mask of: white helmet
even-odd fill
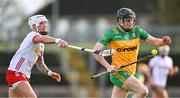
[[[43,15],[33,15],[35,16],[31,16],[28,20],[28,24],[30,27],[30,29],[32,29],[32,25],[35,24],[37,26],[39,26],[39,23],[43,21],[47,21],[48,22],[47,18]]]
[[[165,45],[158,48],[160,54],[163,55],[168,55],[170,50],[170,47],[167,45]]]

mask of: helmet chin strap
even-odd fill
[[[118,21],[117,19],[117,21],[119,25],[125,32],[129,32],[132,31],[132,28],[130,29],[123,28],[123,27]],[[123,18],[123,22],[124,24],[124,20]]]
[[[129,32],[133,30],[131,29],[126,29],[122,27],[124,26],[122,26],[118,23],[121,28],[126,32]]]

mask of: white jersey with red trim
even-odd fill
[[[152,69],[152,75],[151,77],[154,83],[157,85],[161,87],[165,87],[167,82],[167,78],[169,73],[170,68],[174,67],[173,66],[173,61],[171,57],[167,56],[164,57],[164,58],[158,55],[159,56],[156,56],[152,59],[150,60],[149,65]]]
[[[15,54],[12,58],[10,62],[10,64],[8,70],[16,71],[21,72],[28,78],[30,78],[31,72],[32,67],[33,67],[36,62],[38,58],[38,56],[41,56],[44,52],[44,44],[42,43],[34,43],[33,40],[36,36],[40,36],[40,34],[33,31],[31,31],[31,32],[27,34],[27,35],[22,42],[19,48]]]

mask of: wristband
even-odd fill
[[[55,39],[55,43],[57,43],[62,40],[60,39]]]
[[[49,76],[53,73],[52,72],[50,69],[48,72],[48,76]]]

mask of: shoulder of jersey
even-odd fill
[[[119,34],[121,32],[118,31],[118,27],[117,26],[113,26],[112,28],[111,26],[111,32],[115,34]]]

